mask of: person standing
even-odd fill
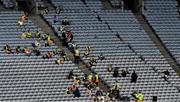
[[[131,82],[132,82],[136,83],[138,76],[134,70],[133,73],[131,75]]]
[[[77,48],[74,53],[74,57],[76,65],[77,64],[79,64],[80,54],[80,52]]]

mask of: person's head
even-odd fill
[[[17,48],[20,48],[20,46],[17,46]]]

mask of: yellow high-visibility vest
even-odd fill
[[[88,75],[88,79],[87,77],[88,81],[92,81],[93,77],[92,75]]]
[[[142,95],[144,94],[138,94],[137,96],[139,101],[143,101],[144,96]]]
[[[79,50],[75,50],[75,56],[80,56],[80,51]]]
[[[97,73],[95,76],[95,81],[98,82],[99,82],[99,75]]]

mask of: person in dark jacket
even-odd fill
[[[133,73],[131,75],[131,82],[132,82],[136,83],[138,76],[134,70]]]
[[[73,85],[72,88],[74,96],[75,97],[80,97],[81,95],[79,90],[77,86]]]
[[[73,70],[72,70],[69,72],[68,79],[71,79],[74,74],[73,75]]]
[[[113,77],[118,77],[119,75],[119,73],[118,68],[115,68],[113,73]]]

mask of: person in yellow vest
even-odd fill
[[[57,64],[62,64],[66,61],[69,61],[69,58],[65,55],[59,58],[54,62]]]
[[[26,34],[26,38],[32,38],[32,32],[29,30]]]
[[[89,83],[93,83],[93,74],[91,72],[87,77],[88,84]]]
[[[18,26],[21,27],[23,26],[23,21],[21,20],[18,21]]]
[[[99,83],[99,75],[96,73],[95,72],[94,82],[97,86]]]
[[[21,38],[24,39],[26,38],[27,32],[23,31],[21,35]]]
[[[87,46],[84,54],[85,57],[88,57],[89,53],[90,55],[91,47],[89,46]]]
[[[136,97],[135,102],[143,102],[144,95],[140,92],[138,93],[136,93],[135,96]]]
[[[5,51],[5,53],[10,54],[12,53],[12,50],[8,43],[5,43],[7,44],[3,47],[2,51]]]
[[[41,38],[41,35],[39,31],[37,30],[35,34],[36,39],[37,38]]]
[[[77,48],[74,53],[74,55],[75,63],[79,64],[80,54],[80,52]]]
[[[73,77],[72,75],[72,78],[75,84],[79,86],[81,83],[80,77],[79,79],[78,77],[74,75]]]

